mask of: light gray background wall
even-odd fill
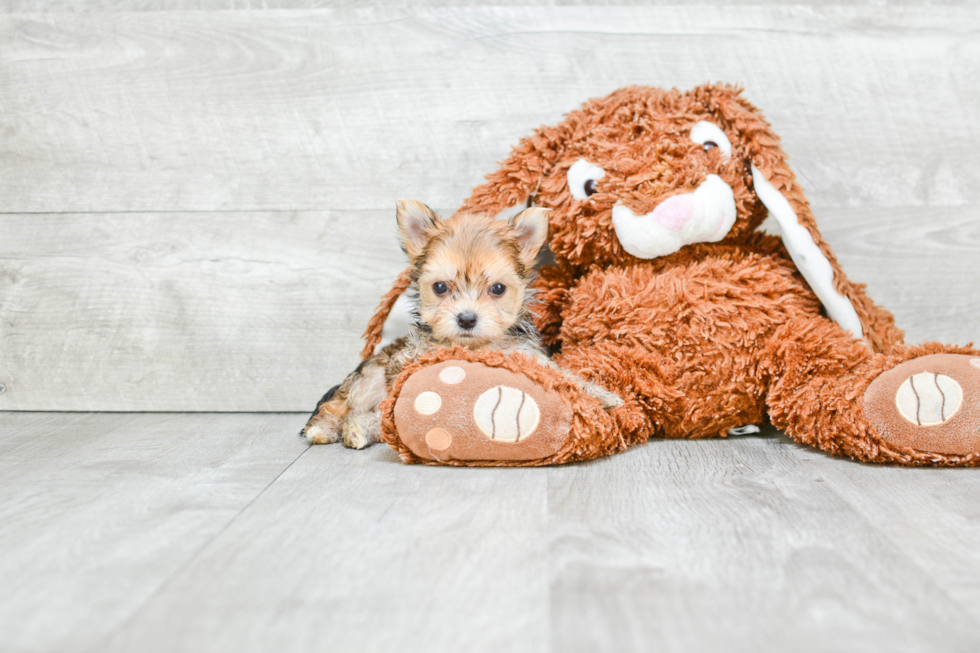
[[[410,196],[451,211],[521,136],[593,97],[630,83],[686,88],[710,80],[739,82],[781,135],[828,239],[852,278],[868,282],[873,298],[894,311],[909,340],[980,341],[980,38],[980,12],[974,5],[764,5],[683,7],[664,5],[546,7],[524,2],[487,9],[475,3],[403,3],[401,7],[309,2],[46,2],[25,0],[0,3],[0,356],[1,410],[265,411],[304,410],[357,363],[362,327],[403,262],[394,241],[393,201]]]

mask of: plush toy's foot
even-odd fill
[[[878,376],[868,388],[864,396],[864,415],[885,443],[900,449],[909,449],[922,453],[961,456],[980,453],[980,357],[958,354],[933,354],[904,362]]]
[[[423,368],[410,376],[403,386],[394,408],[394,421],[401,442],[420,459],[431,461],[497,461],[505,464],[539,460],[555,455],[569,439],[572,421],[572,410],[557,392],[547,390],[524,375],[505,369],[462,360],[450,360]]]

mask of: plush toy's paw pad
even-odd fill
[[[515,461],[538,460],[557,453],[570,433],[572,410],[557,394],[546,390],[523,375],[508,370],[465,361],[447,361],[415,372],[404,384],[394,410],[395,426],[404,444],[420,458],[438,461],[456,460]]]
[[[865,416],[883,439],[890,444],[923,452],[950,455],[966,455],[980,452],[980,357],[955,354],[935,354],[907,361],[882,374],[871,383],[864,396],[864,408]]]

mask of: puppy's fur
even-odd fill
[[[412,265],[413,291],[417,296],[417,322],[411,332],[365,360],[341,384],[323,397],[301,434],[314,443],[331,443],[341,439],[346,446],[359,449],[378,441],[380,422],[377,408],[403,367],[421,354],[439,347],[458,345],[473,349],[488,347],[508,353],[520,352],[554,367],[541,345],[531,314],[533,263],[548,234],[548,209],[529,208],[505,222],[481,214],[459,214],[443,222],[426,205],[410,199],[397,202],[398,238]],[[608,410],[621,404],[621,399],[600,387],[566,373],[588,393],[598,398]]]

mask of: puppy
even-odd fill
[[[380,430],[378,407],[403,367],[424,353],[439,347],[458,345],[471,349],[490,348],[508,353],[520,352],[556,369],[543,348],[532,321],[531,304],[534,296],[530,284],[534,276],[533,263],[548,234],[548,209],[529,208],[505,222],[480,214],[460,214],[443,221],[427,206],[414,200],[397,201],[398,238],[413,267],[413,295],[417,296],[417,325],[406,335],[365,360],[337,387],[326,394],[300,434],[317,444],[341,441],[348,447],[359,449],[378,441]],[[607,410],[622,405],[622,401],[604,388],[564,372],[589,394],[599,399]]]

